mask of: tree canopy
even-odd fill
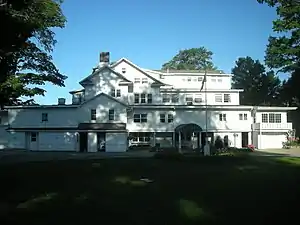
[[[300,67],[300,2],[296,0],[256,0],[260,3],[265,3],[272,7],[276,7],[276,11],[279,18],[273,21],[273,31],[277,33],[280,36],[276,37],[270,36],[268,45],[267,45],[265,61],[269,67],[274,69],[278,69],[283,72],[291,72],[295,71],[295,69]]]
[[[36,95],[44,95],[45,90],[39,87],[47,82],[60,86],[64,86],[65,75],[61,74],[52,61],[52,57],[50,54],[56,42],[53,28],[63,28],[66,22],[66,19],[61,10],[61,5],[62,1],[58,0],[28,0],[12,1],[0,0],[0,20],[2,25],[2,29],[0,45],[0,107],[10,104],[20,104],[25,103],[19,98],[22,96],[32,97]],[[27,103],[33,100],[25,102]]]
[[[201,47],[197,48],[192,48],[190,49],[180,50],[178,54],[173,57],[170,61],[163,64],[162,69],[187,70],[205,70],[203,69],[211,70],[215,70],[216,68],[213,63],[212,60],[213,53],[205,48],[206,47]]]
[[[260,60],[254,60],[248,56],[249,57],[240,58],[236,61],[236,65],[232,70],[233,77],[232,78],[233,88],[244,89],[244,91],[240,95],[240,103],[243,105],[274,105],[278,104],[281,87],[281,82],[279,78],[275,74],[273,71],[266,72],[265,66],[258,61]]]

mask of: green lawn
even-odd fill
[[[94,161],[76,161],[29,163],[0,166],[1,191],[0,196],[0,224],[35,224],[39,225],[46,224],[52,225],[59,224],[69,225],[84,224],[126,224],[135,225],[158,224],[165,225],[188,224],[288,224],[297,218],[300,194],[300,160],[284,158],[280,160],[254,157],[241,157],[220,156],[216,157],[191,158],[182,160],[142,159],[109,159]],[[153,182],[143,182],[140,178],[148,178]]]

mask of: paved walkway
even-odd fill
[[[291,149],[268,149],[258,150],[254,153],[258,155],[271,156],[287,156],[296,157],[300,157],[300,148],[293,148]]]

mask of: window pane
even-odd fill
[[[141,94],[141,103],[146,103],[146,94]]]
[[[160,121],[161,123],[165,123],[165,114],[160,114]]]
[[[275,123],[275,114],[274,113],[270,113],[269,116],[269,123]]]
[[[46,113],[42,113],[42,121],[48,121],[48,114]]]
[[[140,114],[134,114],[134,122],[138,123],[141,122],[141,118]]]
[[[191,77],[188,77],[187,80],[189,83],[191,81]]]
[[[114,114],[115,114],[113,109],[110,109],[109,112],[109,120],[114,120]]]
[[[231,102],[230,95],[231,94],[224,94],[224,102],[226,103],[230,103]]]
[[[119,89],[117,89],[117,97],[121,97],[121,90]]]
[[[147,121],[147,114],[141,114],[141,121],[142,123],[146,123]]]
[[[168,114],[168,123],[172,123],[173,121],[173,114]]]
[[[281,114],[275,114],[275,123],[281,123]]]
[[[216,94],[215,97],[215,102],[221,103],[222,101],[222,94]]]
[[[96,109],[91,109],[91,120],[96,120]]]
[[[111,96],[114,97],[115,97],[115,89],[113,87],[111,90]]]
[[[268,114],[262,114],[262,123],[268,123]]]
[[[134,103],[139,103],[139,94],[134,94]]]
[[[174,103],[178,103],[179,99],[178,94],[172,94],[172,102]]]
[[[195,100],[194,98],[195,103],[202,103],[203,102],[202,95],[195,95]]]
[[[223,114],[223,121],[226,121],[226,114]]]
[[[133,85],[129,85],[128,88],[128,93],[133,93]]]
[[[134,78],[134,83],[140,83],[140,78]]]
[[[243,114],[239,114],[239,120],[243,120]]]
[[[247,120],[247,114],[244,114],[244,120]]]
[[[202,82],[203,78],[202,77],[198,77],[198,82]]]
[[[148,83],[148,79],[146,78],[142,78],[142,83],[145,84],[143,83]]]
[[[186,102],[193,102],[193,95],[186,95]]]
[[[169,102],[170,102],[170,96],[166,94],[163,94],[163,101],[164,103]]]
[[[152,103],[152,94],[148,94],[147,98],[149,99],[147,99],[148,103]]]

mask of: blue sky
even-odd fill
[[[63,4],[63,11],[68,21],[65,28],[56,30],[56,38],[58,42],[53,53],[54,62],[63,74],[68,76],[64,88],[54,86],[50,84],[45,86],[47,92],[45,97],[36,97],[37,102],[41,104],[55,104],[58,97],[66,97],[69,104],[71,99],[69,91],[81,88],[79,81],[90,74],[92,69],[99,61],[99,52],[108,50],[111,54],[111,60],[115,61],[122,57],[127,58],[141,67],[153,69],[159,69],[161,65],[172,58],[181,49],[204,46],[214,53],[213,60],[217,67],[229,73],[234,65],[235,60],[239,57],[250,56],[256,59],[263,60],[268,37],[272,32],[272,22],[276,17],[275,9],[258,3],[254,0],[108,0],[88,0],[84,1],[74,0],[66,0]]]

